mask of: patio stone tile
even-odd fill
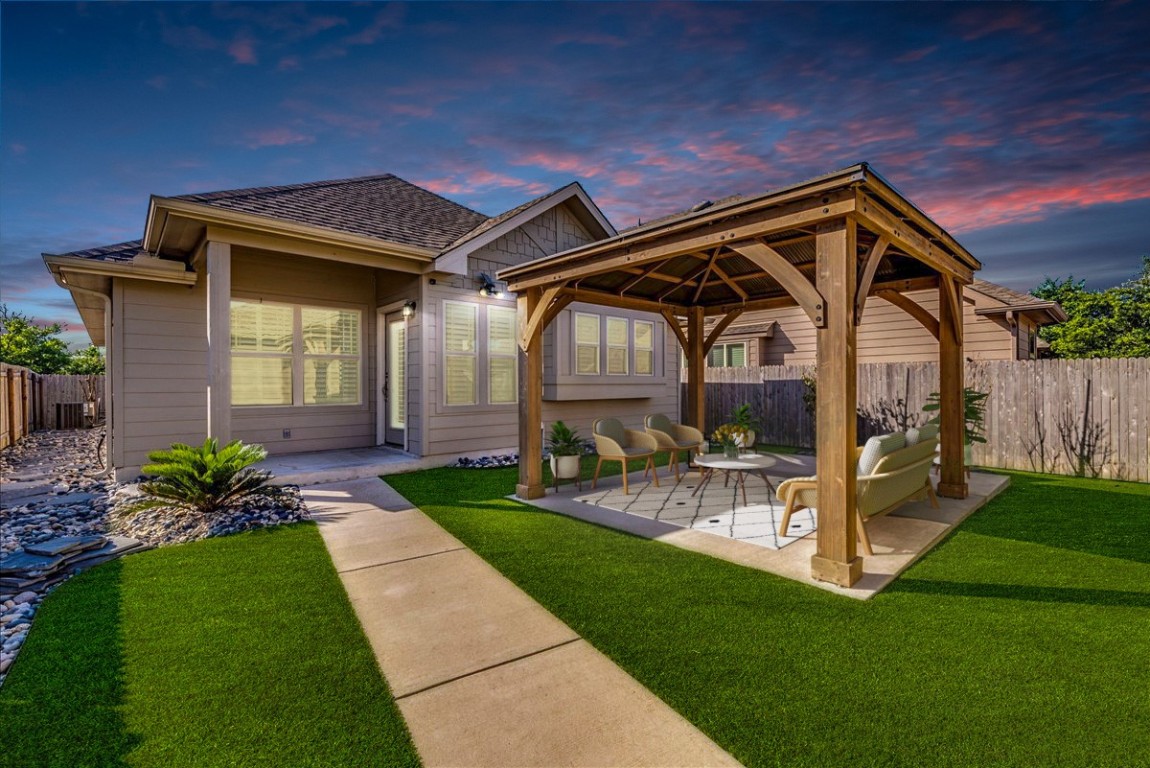
[[[739,763],[582,639],[398,700],[401,711],[408,722],[434,724],[434,728],[411,728],[423,764],[431,768],[439,766],[652,766],[656,765],[735,766]]]
[[[344,584],[382,668],[386,669],[394,695],[398,697],[577,638],[577,634],[469,550],[460,550],[341,574]]]

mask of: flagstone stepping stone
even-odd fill
[[[71,536],[54,538],[44,542],[24,546],[25,552],[34,555],[48,556],[61,555],[68,553],[90,549],[102,546],[107,542],[106,536],[98,535],[88,536]]]
[[[0,574],[22,574],[54,570],[65,559],[60,556],[47,556],[31,554],[24,552],[15,552],[3,556],[0,560]]]

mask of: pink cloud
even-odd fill
[[[404,14],[404,10],[402,5],[392,3],[387,5],[375,15],[372,23],[355,33],[343,39],[344,45],[371,45],[378,41],[387,31],[398,29],[401,25]]]
[[[961,133],[948,136],[943,139],[943,143],[949,146],[960,148],[980,148],[996,146],[999,142],[988,137],[980,137],[966,133]]]
[[[523,189],[529,195],[539,195],[551,190],[545,184],[538,182],[530,182],[505,174],[484,170],[469,171],[462,179],[457,177],[446,177],[416,182],[416,183],[440,195],[460,195],[472,193],[481,188],[487,187]]]
[[[982,8],[973,9],[964,15],[957,18],[958,23],[969,28],[963,39],[969,41],[975,40],[999,32],[1017,32],[1030,35],[1040,34],[1043,30],[1042,25],[1029,15],[1029,10],[1023,10],[1021,6],[1002,5],[996,6],[993,14],[984,13]]]
[[[912,50],[894,59],[895,63],[911,63],[919,61],[925,58],[938,49],[937,45],[923,48]]]
[[[237,64],[252,65],[257,64],[258,60],[255,52],[254,43],[251,39],[245,36],[241,36],[232,41],[228,46],[227,52]]]
[[[290,128],[281,127],[255,132],[249,134],[247,146],[252,149],[256,149],[268,147],[279,147],[295,145],[310,144],[315,141],[315,137],[301,133]]]

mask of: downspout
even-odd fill
[[[113,470],[112,463],[113,418],[112,389],[111,353],[112,341],[112,301],[110,296],[99,291],[77,286],[68,285],[62,274],[52,271],[51,273],[57,285],[69,291],[99,297],[104,303],[105,310],[104,315],[105,364],[104,400],[106,420],[106,431],[104,469],[104,474],[111,475]]]

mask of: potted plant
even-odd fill
[[[571,429],[561,420],[553,423],[547,442],[547,446],[550,453],[550,465],[553,476],[558,479],[573,479],[580,477],[581,465],[581,459],[583,452],[583,441],[576,431]]]
[[[735,444],[739,447],[752,447],[755,443],[756,429],[759,425],[753,417],[749,403],[745,403],[735,407],[730,414],[728,424],[735,428],[736,434]]]
[[[982,431],[984,425],[985,401],[988,397],[989,392],[981,392],[967,386],[964,390],[964,465],[968,467],[972,464],[972,444],[977,443],[986,443],[987,441]],[[928,397],[928,403],[923,406],[923,411],[936,413],[927,423],[940,424],[940,418],[938,414],[941,407],[941,401],[939,392],[933,392]]]

